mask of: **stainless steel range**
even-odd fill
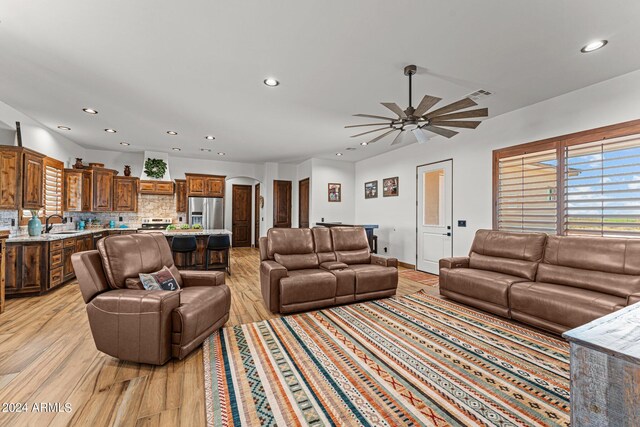
[[[173,220],[172,218],[143,218],[141,222],[141,227],[138,231],[152,231],[165,230],[168,225],[172,224]]]

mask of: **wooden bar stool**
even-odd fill
[[[224,268],[229,275],[231,275],[230,268],[230,260],[229,256],[230,248],[230,239],[228,234],[223,234],[219,235],[211,235],[209,236],[205,253],[205,270],[209,270],[210,264],[209,266],[210,252],[224,252],[225,259],[225,263],[216,263],[210,266],[216,268]]]
[[[191,258],[191,263],[184,265],[180,265],[180,267],[187,267],[192,268],[196,266],[195,258],[193,255],[197,249],[197,242],[195,236],[176,236],[172,238],[171,246],[171,250],[174,255],[177,253],[185,254],[185,257]]]

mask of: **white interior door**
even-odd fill
[[[438,275],[438,265],[441,258],[452,257],[452,159],[419,167],[417,173],[417,262],[416,266],[418,270]]]

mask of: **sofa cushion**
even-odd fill
[[[325,227],[314,227],[312,230],[314,241],[314,247],[318,257],[320,263],[335,261],[336,257],[333,248],[330,229]]]
[[[640,291],[640,276],[635,276],[582,269],[548,264],[541,263],[538,268],[538,273],[535,281],[564,285],[612,295],[625,298],[632,294]]]
[[[280,306],[329,299],[335,297],[336,289],[336,279],[334,275],[327,271],[319,269],[307,269],[303,270],[290,271],[288,277],[280,279]]]
[[[370,264],[370,249],[368,240],[364,228],[358,227],[331,227],[332,244],[336,255],[336,260],[348,264]]]
[[[131,278],[139,279],[139,273],[150,273],[158,271],[167,266],[181,287],[182,285],[181,276],[174,264],[173,257],[166,237],[160,233],[141,233],[135,234],[109,236],[100,240],[97,245],[103,264],[105,275],[112,289],[126,289],[126,279]]]
[[[626,305],[626,299],[585,289],[541,282],[521,282],[512,284],[510,291],[510,301],[512,313],[520,312],[571,328],[579,326],[612,312]]]
[[[298,254],[282,255],[276,252],[275,257],[275,261],[283,266],[289,270],[311,269],[315,269],[319,267],[318,258],[315,253],[303,254]]]
[[[526,279],[514,276],[496,272],[466,268],[459,269],[441,269],[441,276],[440,287],[447,290],[470,297],[485,301],[504,307],[509,307],[509,287],[514,283],[526,281]]]
[[[267,255],[269,259],[273,259],[276,253],[281,255],[304,254],[314,253],[314,247],[312,234],[310,229],[277,228],[273,228],[267,231]]]
[[[491,271],[503,273],[509,275],[520,277],[530,280],[535,280],[538,263],[534,262],[515,259],[487,256],[472,252],[469,258],[469,267],[475,269]]]
[[[355,264],[348,267],[355,272],[355,294],[358,295],[385,290],[396,289],[398,281],[398,273],[396,267],[387,267],[376,264]]]
[[[470,252],[492,257],[516,259],[533,262],[540,262],[543,257],[547,235],[542,233],[516,233],[481,229],[476,232],[475,237]]]
[[[225,284],[220,286],[200,287],[191,287],[183,288],[180,292],[180,306],[173,310],[172,317],[172,344],[175,345],[183,346],[193,341],[205,332],[221,319],[228,315],[231,301],[231,294],[229,289]]]

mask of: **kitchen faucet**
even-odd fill
[[[67,223],[67,219],[58,214],[54,214],[47,217],[46,216],[45,227],[45,233],[49,233],[53,227],[53,223],[52,225],[49,225],[49,220],[54,217],[59,217],[62,221],[63,225]]]

